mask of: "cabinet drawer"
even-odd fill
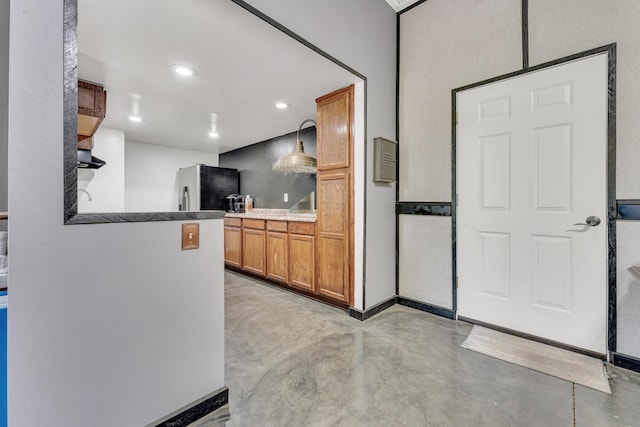
[[[293,234],[311,235],[315,235],[315,223],[309,222],[289,222],[289,232]]]
[[[224,224],[225,226],[240,227],[242,223],[241,218],[224,218]]]
[[[285,221],[276,221],[268,220],[267,223],[267,230],[271,231],[282,232],[286,233],[287,231],[287,222]]]
[[[265,220],[259,219],[250,219],[244,218],[242,221],[242,226],[245,228],[264,230],[265,228]]]

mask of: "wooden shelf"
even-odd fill
[[[8,212],[0,212],[0,220],[8,220]]]

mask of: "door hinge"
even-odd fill
[[[456,276],[456,280],[455,285],[456,283],[456,289],[458,289],[459,285],[459,280],[458,276]]]
[[[458,123],[458,113],[456,110],[455,115],[455,125],[459,124]]]

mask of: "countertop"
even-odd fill
[[[249,213],[231,213],[229,212],[225,213],[225,217],[230,218],[241,218],[260,219],[271,220],[288,221],[311,222],[316,222],[316,213],[300,213],[290,212],[285,209],[256,209]]]

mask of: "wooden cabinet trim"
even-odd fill
[[[241,218],[224,218],[224,225],[227,226],[239,227],[242,225],[242,221]]]
[[[248,228],[253,229],[264,230],[265,228],[265,223],[266,221],[262,219],[251,219],[243,218],[242,220],[242,224],[243,228]]]
[[[339,96],[345,92],[353,91],[354,85],[350,85],[333,91],[329,93],[316,98],[316,103],[322,103],[331,98]]]
[[[295,234],[308,235],[315,235],[315,223],[305,222],[289,222],[289,233]]]
[[[282,232],[286,233],[287,231],[287,221],[275,220],[267,220],[267,230],[271,231]]]

